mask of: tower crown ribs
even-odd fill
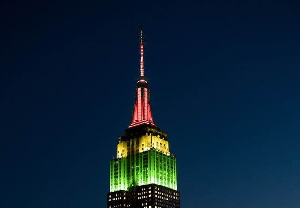
[[[144,75],[144,41],[143,32],[141,29],[140,34],[140,77],[137,83],[135,102],[132,121],[129,127],[129,128],[143,124],[149,124],[153,126],[156,126],[153,120],[150,104],[150,92],[147,85],[147,81]]]

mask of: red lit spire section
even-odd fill
[[[140,36],[140,73],[141,77],[144,77],[144,51],[143,36],[143,32],[141,29]]]
[[[141,29],[140,38],[140,77],[137,83],[136,96],[135,104],[134,107],[133,118],[130,126],[128,127],[132,127],[137,126],[143,124],[149,124],[155,126],[152,116],[151,110],[150,107],[149,97],[150,93],[147,86],[147,81],[144,75],[144,50],[143,33]]]

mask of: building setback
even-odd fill
[[[119,139],[117,147],[116,159],[110,160],[110,191],[107,195],[107,208],[125,208],[129,207],[138,208],[180,208],[180,194],[177,188],[177,165],[175,156],[169,150],[169,144],[166,133],[160,130],[153,120],[150,104],[150,94],[147,80],[144,74],[144,48],[143,33],[141,30],[140,37],[140,76],[137,82],[135,103],[134,108],[132,122]]]

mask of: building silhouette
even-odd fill
[[[125,131],[124,135],[120,136],[117,149],[116,159],[110,160],[110,191],[107,195],[107,208],[126,208],[130,207],[137,208],[180,208],[180,194],[177,188],[177,165],[175,156],[169,151],[169,144],[166,133],[160,130],[158,126],[154,123],[149,102],[150,93],[148,87],[148,83],[144,73],[144,42],[143,33],[141,30],[140,35],[140,76],[137,82],[135,103],[134,108],[132,122]]]

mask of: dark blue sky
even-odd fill
[[[7,208],[83,208],[106,207],[106,194],[109,190],[109,161],[115,154],[118,137],[130,123],[133,108],[135,84],[139,73],[138,33],[142,24],[146,34],[146,55],[145,68],[151,91],[151,102],[154,119],[160,128],[168,133],[172,151],[178,159],[179,183],[182,208],[300,208],[300,94],[300,2],[296,0],[224,1],[115,1],[4,1],[0,3],[1,26],[0,99],[0,185],[0,207]]]

